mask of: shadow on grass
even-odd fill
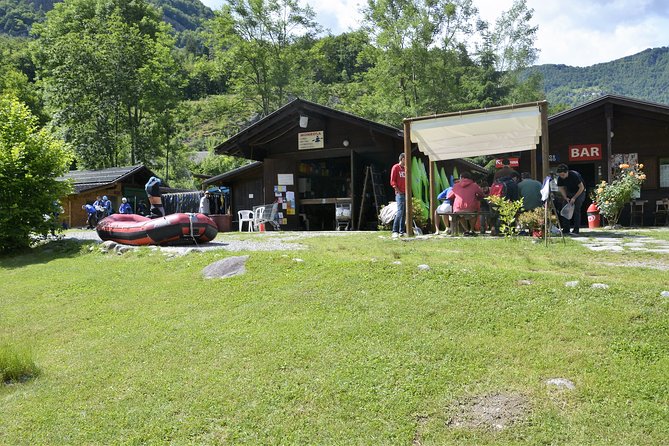
[[[90,245],[97,245],[97,241],[91,240],[67,239],[56,239],[44,241],[32,248],[19,252],[0,256],[0,268],[13,269],[35,264],[47,263],[53,260],[65,258],[72,258],[82,255]]]

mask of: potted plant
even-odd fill
[[[543,233],[545,226],[545,218],[544,220],[545,211],[543,207],[538,207],[533,210],[524,212],[519,215],[517,221],[521,228],[525,229],[537,238],[543,237]],[[550,217],[550,222],[555,224],[555,216],[551,214]]]

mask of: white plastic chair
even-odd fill
[[[256,207],[253,212],[253,222],[254,230],[256,231],[260,231],[259,226],[260,228],[260,224],[266,222],[263,218],[265,210],[265,206],[259,206],[261,207]]]
[[[238,213],[239,227],[239,231],[242,232],[244,223],[248,223],[248,232],[253,232],[254,228],[253,229],[254,221],[254,216],[253,211],[249,210],[239,210]]]

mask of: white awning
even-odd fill
[[[431,161],[436,161],[467,157],[531,150],[535,150],[541,135],[541,109],[539,104],[530,104],[501,110],[481,111],[477,113],[461,114],[450,114],[446,116],[416,120],[411,122],[410,133],[412,142],[417,143],[419,150],[429,156]]]

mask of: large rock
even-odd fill
[[[211,264],[205,267],[202,272],[204,278],[226,278],[231,277],[245,273],[245,264],[249,256],[241,256],[229,257]]]

